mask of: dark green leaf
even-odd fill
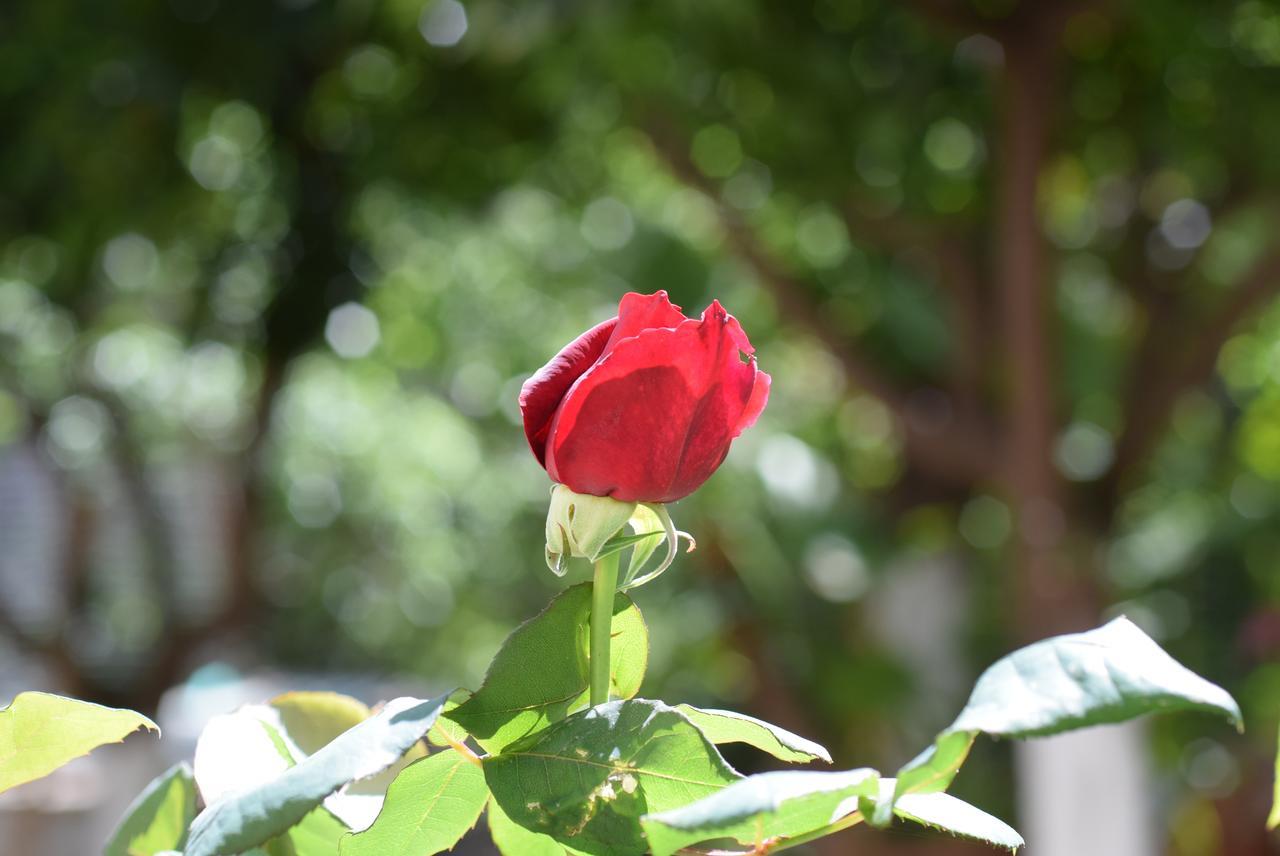
[[[488,826],[493,842],[503,856],[563,856],[577,852],[564,846],[549,836],[528,830],[511,820],[496,801],[491,799],[488,806]]]
[[[364,832],[344,837],[341,848],[341,856],[377,856],[394,853],[404,856],[427,856],[451,849],[476,822],[489,796],[484,774],[476,759],[466,757],[451,748],[409,764],[391,784],[381,811],[372,826]]]
[[[461,726],[489,752],[501,751],[505,746],[538,731],[587,702],[589,681],[587,665],[591,588],[588,583],[568,588],[540,614],[522,625],[507,638],[491,664],[480,690],[446,717]],[[611,651],[611,691],[615,697],[630,698],[638,691],[648,658],[647,630],[638,609],[624,593],[615,596]]]
[[[151,720],[133,711],[117,709],[41,692],[24,692],[15,697],[9,706],[0,710],[0,792],[47,775],[58,768],[104,744],[118,742],[140,728],[160,731]]]
[[[744,845],[760,848],[823,829],[856,809],[858,797],[873,797],[879,790],[878,774],[869,768],[841,772],[795,771],[771,772],[748,777],[706,798],[670,810],[646,815],[641,822],[655,856],[666,856],[695,843],[720,839],[730,839]]]
[[[640,816],[672,809],[710,795],[740,778],[721,758],[713,745],[680,712],[657,701],[635,700],[608,702],[553,724],[544,731],[485,760],[485,774],[495,799],[514,822],[579,850],[609,856],[645,853],[646,846],[640,825]]]
[[[831,764],[831,757],[824,747],[777,726],[746,715],[730,711],[696,708],[689,705],[681,705],[676,708],[687,717],[713,743],[718,745],[737,742],[745,743],[785,761],[796,763],[805,763],[815,760],[821,760]]]
[[[405,697],[388,702],[380,712],[349,730],[312,755],[269,782],[230,794],[212,804],[192,824],[186,856],[217,856],[239,852],[266,841],[298,822],[332,793],[348,783],[374,775],[394,763],[433,726],[446,697],[425,701]]]
[[[196,813],[196,789],[190,766],[184,762],[176,765],[152,781],[131,804],[104,851],[105,856],[153,856],[164,851],[179,850],[184,846],[188,827]]]

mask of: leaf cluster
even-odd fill
[[[823,746],[748,715],[637,698],[648,654],[647,628],[633,600],[618,592],[613,612],[609,702],[587,708],[589,585],[571,587],[508,637],[476,692],[461,690],[429,700],[398,698],[372,711],[356,700],[331,693],[293,693],[213,719],[200,737],[193,765],[179,764],[155,780],[133,803],[107,847],[108,856],[149,856],[177,851],[188,856],[355,856],[390,852],[421,856],[451,850],[488,810],[489,832],[505,856],[777,852],[866,822],[880,828],[897,821],[918,824],[1014,850],[1024,843],[1016,831],[1000,820],[945,793],[978,737],[1034,738],[1162,711],[1197,710],[1220,714],[1240,727],[1240,709],[1225,691],[1181,666],[1129,621],[1120,618],[1096,630],[1048,639],[1007,655],[982,674],[962,712],[925,751],[890,777],[868,767],[837,771],[793,769],[743,776],[726,762],[717,747],[740,742],[794,765],[832,759]],[[99,745],[153,724],[136,714],[29,692],[0,713],[0,788],[35,778]]]

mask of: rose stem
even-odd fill
[[[592,594],[592,607],[590,625],[589,675],[590,679],[590,704],[594,706],[609,701],[610,667],[610,649],[613,607],[618,577],[620,553],[616,552],[600,559],[595,564]]]

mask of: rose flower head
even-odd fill
[[[662,290],[648,296],[630,292],[622,297],[617,316],[584,332],[524,384],[519,399],[526,435],[533,451],[553,480],[578,493],[627,502],[668,503],[689,495],[711,476],[727,455],[732,440],[755,422],[769,398],[770,376],[757,368],[753,348],[738,321],[715,300],[698,319],[687,318]]]

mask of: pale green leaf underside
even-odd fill
[[[0,792],[47,775],[70,761],[87,754],[101,745],[118,742],[140,728],[160,731],[151,720],[133,711],[117,709],[41,692],[25,692],[18,695],[7,708],[0,709]]]
[[[669,856],[684,847],[700,842],[727,839],[755,848],[778,843],[822,829],[849,812],[844,806],[856,806],[858,797],[874,797],[879,791],[878,773],[870,768],[842,772],[796,771],[769,772],[745,778],[702,800],[670,810],[646,815],[641,822],[655,856]]]
[[[247,705],[229,714],[216,717],[207,724],[197,744],[193,778],[198,790],[207,804],[216,804],[222,797],[260,786],[272,781],[307,756],[286,731],[274,702],[270,705]],[[322,805],[314,809],[280,835],[249,851],[252,856],[336,856],[339,839],[349,830],[344,822]],[[325,802],[336,800],[336,794]]]
[[[1277,752],[1275,772],[1275,778],[1273,804],[1267,823],[1267,828],[1273,830],[1280,826],[1280,745],[1278,745]],[[1278,743],[1280,743],[1280,737],[1278,737]]]
[[[196,789],[191,767],[183,761],[153,780],[131,804],[105,848],[103,856],[148,856],[172,850],[180,850],[185,844],[188,825],[196,815]]]
[[[428,856],[451,849],[477,821],[489,797],[484,774],[479,764],[451,748],[419,760],[405,768],[391,784],[381,811],[372,826],[363,832],[346,836],[341,843],[341,856],[382,856],[393,853],[402,856]]]
[[[1056,637],[1027,646],[996,662],[980,677],[964,709],[950,727],[938,735],[936,743],[903,768],[897,776],[897,795],[946,790],[978,734],[1019,738],[1045,736],[1090,726],[1120,722],[1149,713],[1195,709],[1224,715],[1239,728],[1242,721],[1238,706],[1227,692],[1182,666],[1126,618],[1119,618],[1093,631]],[[888,822],[892,801],[883,801],[872,821],[881,826]]]
[[[1097,724],[1121,722],[1144,714],[1168,710],[1201,710],[1225,715],[1234,725],[1241,726],[1240,708],[1228,693],[1178,663],[1128,619],[1120,618],[1088,633],[1061,636],[1030,645],[997,662],[980,677],[965,708],[949,730],[972,731],[1009,737],[1045,736]]]
[[[381,711],[344,733],[306,759],[269,782],[231,794],[214,802],[192,823],[186,856],[217,856],[241,852],[280,834],[316,808],[326,797],[348,783],[374,775],[394,763],[433,726],[446,697],[425,701],[405,697],[388,702]]]
[[[591,603],[591,584],[570,587],[554,599],[542,613],[520,626],[506,639],[491,664],[480,689],[465,702],[445,717],[461,725],[488,752],[497,752],[512,743],[536,732],[585,704],[588,696],[588,632]],[[648,659],[648,632],[638,609],[624,593],[615,596],[611,651],[611,694],[619,698],[631,698],[639,689]]]
[[[793,763],[805,763],[817,760],[831,763],[830,754],[823,746],[770,723],[736,712],[711,709],[701,709],[686,705],[676,707],[715,745],[738,742],[748,744],[781,760]]]
[[[639,821],[643,814],[675,808],[710,795],[740,778],[721,758],[713,745],[677,710],[655,701],[636,700],[605,703],[556,723],[535,736],[508,748],[503,754],[485,759],[485,775],[495,799],[513,821],[585,853],[619,856],[644,853],[647,849]]]
[[[684,847],[701,843],[703,847],[723,846],[727,842],[763,850],[802,836],[808,841],[846,828],[855,810],[872,811],[879,801],[892,799],[895,783],[893,779],[881,780],[873,769],[838,772],[785,771],[753,775],[697,802],[673,810],[644,817],[642,823],[655,856],[669,856]],[[1024,845],[1018,833],[1002,821],[954,797],[939,793],[902,796],[893,812],[900,818],[953,834],[1012,849]]]
[[[1022,847],[1025,843],[1016,830],[997,818],[968,803],[943,792],[923,794],[908,794],[899,798],[894,808],[894,814],[901,818],[958,836],[974,839],[1012,850]]]

